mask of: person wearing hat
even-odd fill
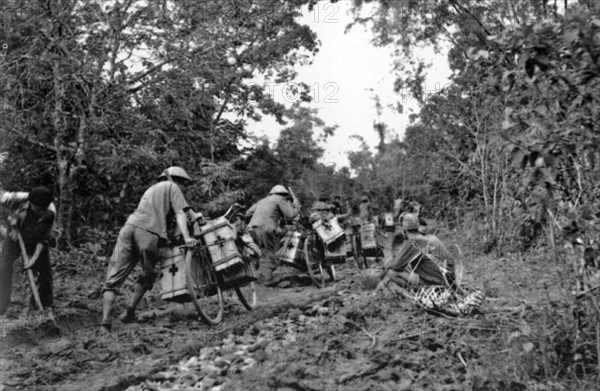
[[[403,287],[422,285],[447,285],[453,281],[453,264],[454,258],[443,243],[435,235],[424,235],[419,232],[419,219],[417,215],[412,213],[407,213],[402,216],[401,226],[404,231],[394,236],[392,244],[392,256],[384,264],[384,270],[381,276],[385,282],[390,280]],[[444,262],[446,267],[441,267]]]
[[[103,306],[101,326],[104,331],[111,331],[111,311],[119,288],[134,268],[139,258],[142,264],[142,272],[136,281],[133,296],[130,303],[118,319],[125,323],[130,323],[136,321],[135,310],[146,291],[151,289],[158,272],[156,265],[160,259],[158,247],[168,242],[171,223],[175,220],[187,247],[192,247],[197,244],[197,240],[189,234],[187,221],[202,218],[202,213],[195,213],[184,198],[183,191],[192,180],[182,167],[173,166],[168,168],[159,175],[159,182],[148,188],[143,195],[136,209],[128,218],[125,224],[120,231],[111,257],[109,262],[107,275],[103,288]]]
[[[1,234],[4,238],[0,260],[0,316],[4,315],[10,303],[12,287],[13,264],[21,254],[21,247],[19,241],[20,234],[29,259],[26,268],[31,268],[36,277],[41,304],[48,312],[52,312],[53,298],[52,272],[48,247],[55,242],[52,233],[56,215],[56,209],[53,203],[53,193],[45,187],[36,187],[30,192],[8,192],[0,190],[0,204],[3,214],[8,212],[7,222],[9,227],[0,227]],[[35,303],[33,296],[30,301],[30,307],[35,308]]]
[[[419,221],[419,226],[418,231],[424,235],[427,233],[427,222],[426,220],[422,218],[423,206],[422,204],[417,201],[411,201],[408,206],[407,211],[407,213],[411,213],[416,215]]]
[[[249,208],[246,213],[246,218],[250,220],[248,224],[249,232],[261,249],[263,256],[265,273],[261,278],[262,282],[268,285],[272,280],[273,274],[279,263],[275,255],[278,249],[279,236],[278,234],[279,220],[283,218],[290,219],[294,219],[298,214],[300,210],[300,205],[298,200],[293,193],[281,185],[276,185],[270,191],[267,197],[260,200]],[[292,197],[292,201],[287,200],[290,195]]]

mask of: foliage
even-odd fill
[[[112,2],[96,1],[28,1],[1,2],[4,24],[0,28],[0,41],[7,44],[0,57],[0,88],[2,119],[0,130],[3,146],[11,158],[4,166],[3,188],[26,189],[41,183],[54,187],[59,207],[58,222],[67,241],[74,243],[79,225],[115,226],[130,212],[148,184],[168,165],[182,165],[194,176],[201,179],[191,190],[192,197],[211,210],[217,210],[225,203],[244,198],[242,175],[234,169],[242,154],[249,155],[240,145],[252,144],[243,119],[271,115],[283,122],[284,106],[273,101],[261,86],[246,82],[259,74],[283,83],[294,77],[293,65],[306,62],[317,49],[316,35],[308,28],[297,22],[301,6],[313,6],[312,0],[282,3],[275,0],[259,0],[151,2],[132,0]]]
[[[410,166],[415,168],[407,183],[430,185],[425,210],[440,211],[456,210],[456,215],[474,212],[481,216],[483,238],[488,251],[495,247],[501,252],[510,249],[531,250],[543,236],[559,261],[558,248],[576,241],[575,250],[566,257],[572,272],[568,278],[577,293],[574,329],[566,331],[570,336],[571,358],[578,356],[579,376],[596,371],[600,352],[593,348],[582,356],[582,346],[596,346],[600,312],[597,306],[598,235],[600,231],[599,178],[598,161],[600,153],[598,100],[600,96],[600,6],[586,1],[563,3],[567,11],[553,8],[551,2],[496,0],[465,4],[454,0],[435,1],[379,2],[374,14],[366,18],[357,17],[357,22],[368,23],[373,28],[376,44],[396,46],[398,56],[398,90],[408,88],[422,103],[422,108],[413,125],[407,129],[403,143]],[[426,96],[422,93],[425,64],[415,61],[407,67],[401,63],[421,45],[432,45],[439,48],[441,43],[449,46],[449,62],[454,72],[450,84],[437,94]],[[360,176],[379,156],[367,158],[364,153],[353,156]],[[445,167],[445,173],[437,181],[422,175],[425,167]],[[356,0],[358,16],[363,2]]]

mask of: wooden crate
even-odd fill
[[[324,255],[325,261],[337,264],[346,263],[346,242],[341,242],[338,246],[334,248],[330,248],[326,247],[324,249]]]
[[[191,300],[187,287],[185,269],[184,248],[180,247],[169,248],[161,249],[161,255],[160,272],[159,276],[161,289],[160,294],[161,299],[166,300],[180,302],[187,302]]]
[[[344,231],[339,224],[337,218],[333,218],[325,222],[320,220],[313,223],[313,228],[319,237],[326,247],[330,247],[337,248],[339,241],[343,241],[345,236]]]
[[[236,235],[234,227],[223,217],[209,221],[200,227],[200,235],[201,235],[210,255],[215,271],[220,272],[230,267],[234,267],[243,262],[235,243],[235,239]]]
[[[362,251],[375,250],[377,246],[375,238],[375,223],[363,223],[360,230],[361,246]]]
[[[217,277],[222,288],[223,289],[227,289],[246,285],[258,279],[258,271],[252,264],[252,262],[247,262],[243,261],[220,271],[222,272],[217,273]]]
[[[296,260],[298,256],[298,251],[302,251],[299,247],[300,243],[301,233],[296,231],[287,231],[283,237],[280,242],[280,247],[276,255],[278,260],[285,263],[292,264],[296,264]]]

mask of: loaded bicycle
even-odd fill
[[[190,224],[190,229],[199,244],[192,248],[186,248],[175,240],[175,245],[163,250],[161,265],[161,298],[180,303],[192,302],[200,317],[209,325],[216,325],[222,321],[224,309],[224,291],[233,290],[246,310],[253,310],[257,304],[257,294],[255,282],[257,278],[258,259],[260,255],[260,251],[249,235],[237,231],[234,225],[234,220],[243,206],[234,203],[224,215],[212,220],[197,220]]]
[[[320,288],[324,287],[328,275],[331,282],[337,279],[335,264],[346,263],[346,249],[344,239],[344,232],[339,225],[336,218],[328,221],[317,221],[312,223],[296,224],[289,229],[280,241],[280,248],[277,254],[278,259],[284,264],[288,265],[308,274],[313,283]]]
[[[364,269],[370,266],[370,258],[382,257],[381,250],[377,244],[375,223],[367,222],[354,219],[349,222],[345,228],[347,255],[353,257],[359,269]]]

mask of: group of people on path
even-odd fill
[[[159,182],[149,187],[142,196],[137,207],[121,229],[109,261],[107,275],[102,288],[102,330],[110,331],[112,326],[112,311],[118,290],[140,260],[142,271],[136,280],[133,295],[119,319],[122,323],[136,322],[135,310],[145,293],[151,289],[157,276],[160,262],[160,248],[168,245],[174,227],[178,230],[186,247],[195,247],[199,242],[188,232],[188,222],[203,218],[202,213],[194,211],[187,202],[183,192],[193,180],[182,167],[173,166],[166,169],[159,176]],[[0,191],[0,204],[4,213],[8,213],[8,227],[2,229],[3,242],[0,263],[0,316],[4,315],[10,303],[13,264],[22,253],[26,251],[27,268],[31,268],[36,274],[41,302],[46,311],[52,311],[53,299],[52,274],[49,253],[56,214],[52,192],[44,187],[38,187],[28,193]],[[400,216],[402,231],[393,237],[392,255],[385,263],[381,277],[384,282],[391,281],[402,286],[430,284],[451,286],[454,280],[452,273],[453,258],[438,238],[419,233],[419,209],[415,208],[417,213],[404,213]],[[281,185],[275,185],[266,197],[258,201],[247,210],[246,217],[248,232],[262,252],[260,267],[264,271],[263,280],[267,285],[279,264],[276,253],[282,233],[280,221],[298,219],[301,208],[300,202],[293,192]],[[341,204],[341,198],[337,196],[333,204],[320,200],[313,205],[309,219],[354,218],[363,223],[371,222],[374,216],[368,197],[363,196],[357,210],[348,205],[345,214]],[[436,260],[444,262],[443,268],[438,262],[421,260],[415,265],[416,258],[409,255],[415,248],[435,256]],[[394,204],[394,213],[399,209]]]

